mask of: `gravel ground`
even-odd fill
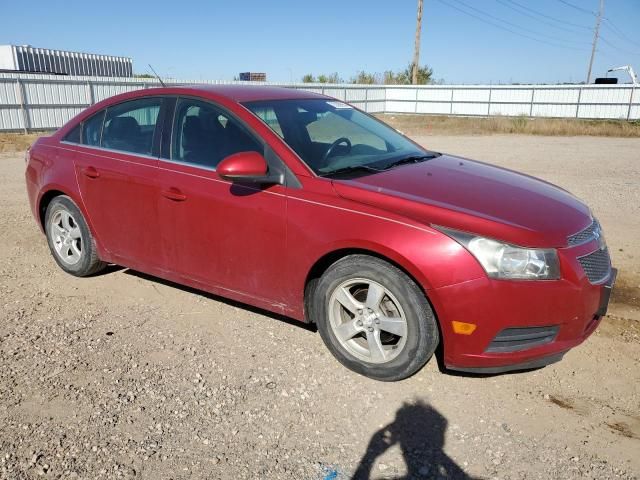
[[[569,353],[561,363],[531,372],[488,377],[456,375],[441,372],[435,360],[410,379],[389,385],[355,375],[334,361],[315,332],[289,320],[116,267],[95,278],[77,279],[58,270],[29,212],[24,192],[22,154],[0,154],[1,227],[4,247],[0,251],[0,478],[148,478],[152,479],[213,478],[233,479],[252,478],[337,479],[350,478],[502,478],[506,479],[589,478],[637,478],[640,474],[640,326],[638,315],[639,167],[640,139],[511,137],[433,137],[418,138],[429,147],[495,162],[549,179],[587,199],[601,220],[626,286],[611,315],[585,344]]]

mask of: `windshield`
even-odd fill
[[[330,176],[345,173],[360,175],[370,174],[403,163],[434,156],[404,137],[390,127],[370,116],[336,100],[314,99],[293,99],[250,102],[243,104],[260,118],[292,148],[299,156],[317,175]]]

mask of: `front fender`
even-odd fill
[[[369,251],[398,265],[413,277],[425,292],[445,286],[483,277],[485,272],[471,254],[455,241],[438,231],[428,226],[392,213],[381,211],[369,206],[334,197],[329,203],[304,199],[291,199],[288,204],[287,257],[289,263],[285,295],[295,317],[302,318],[304,293],[309,274],[322,259],[337,252]]]

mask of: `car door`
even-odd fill
[[[161,251],[157,225],[157,177],[159,146],[159,120],[163,97],[146,97],[120,103],[102,110],[83,122],[81,145],[77,146],[74,158],[77,179],[82,199],[88,212],[90,221],[97,235],[114,262],[144,270],[148,266],[157,266]]]
[[[266,147],[234,116],[211,103],[191,98],[178,98],[172,123],[172,136],[164,136],[162,157],[159,166],[159,215],[165,247],[165,260],[178,275],[203,283],[215,290],[226,291],[235,297],[266,301],[273,305],[283,300],[279,279],[284,266],[286,224],[285,220],[286,206],[285,188],[281,185],[261,186],[240,186],[221,179],[215,171],[217,164],[228,155],[242,151],[258,151],[264,154]]]

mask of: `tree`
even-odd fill
[[[427,84],[431,83],[433,72],[431,68],[426,65],[422,66],[418,66],[414,69],[415,65],[411,64],[403,71],[398,74],[398,84]],[[415,81],[413,77],[415,73]]]
[[[316,81],[313,75],[311,74],[305,74],[302,78],[302,82],[305,83],[315,83]]]
[[[364,71],[359,71],[356,76],[351,78],[350,82],[356,84],[374,84],[378,83],[376,78],[377,74],[368,73]]]

